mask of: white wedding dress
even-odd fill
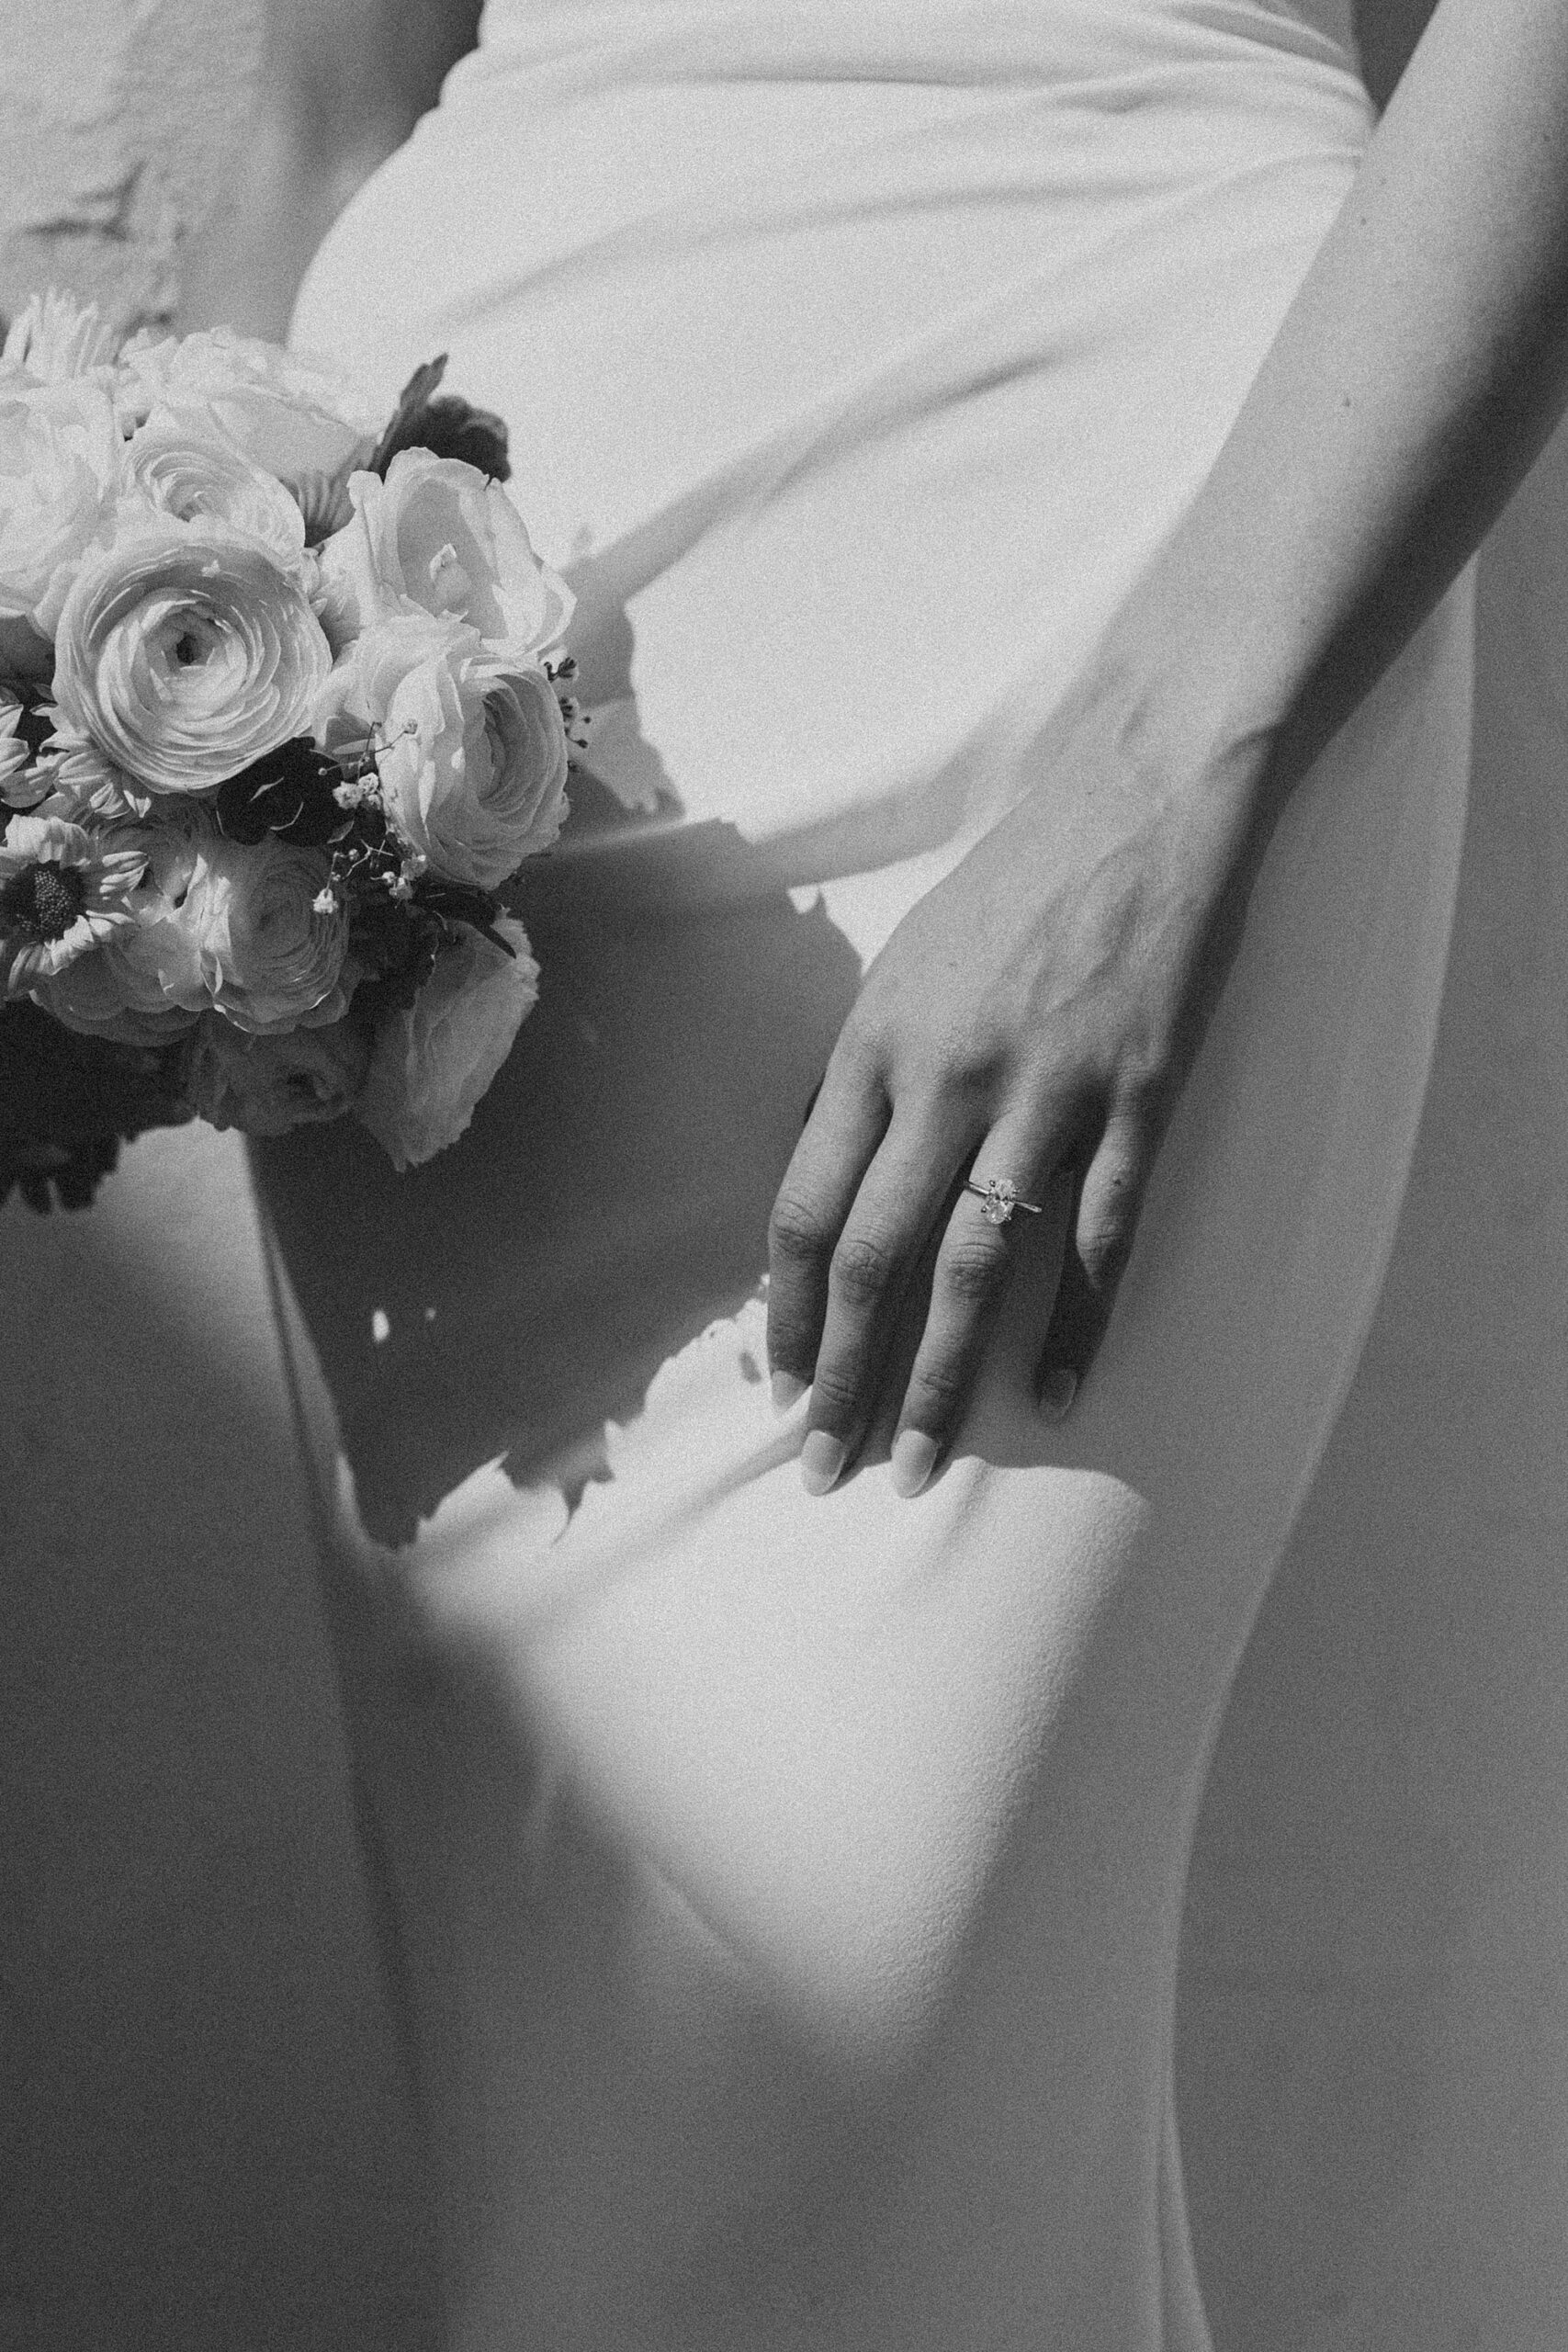
[[[393,392],[417,359],[449,349],[452,384],[510,419],[518,503],[580,597],[573,640],[596,719],[571,831],[525,895],[545,993],[463,1144],[400,1180],[356,1129],[308,1130],[257,1154],[321,1517],[369,1838],[428,2128],[454,2346],[682,2352],[1196,2352],[1208,2342],[1188,2247],[1170,2092],[1173,1988],[1187,1851],[1214,1730],[1241,1648],[1358,1360],[1403,1198],[1444,969],[1469,768],[1471,592],[1463,582],[1298,792],[1267,858],[1241,956],[1165,1149],[1110,1341],[1071,1418],[1049,1427],[1028,1402],[1036,1300],[1020,1295],[946,1476],[907,1505],[878,1458],[823,1501],[799,1486],[800,1417],[770,1408],[758,1294],[767,1207],[866,956],[1024,783],[1019,751],[1199,485],[1354,172],[1371,112],[1332,11],[1203,0],[490,0],[479,51],[333,230],[302,289],[294,333]]]

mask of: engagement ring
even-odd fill
[[[1002,1177],[983,1180],[970,1179],[965,1181],[964,1190],[979,1197],[982,1203],[981,1215],[989,1222],[998,1227],[1007,1224],[1016,1208],[1034,1216],[1043,1214],[1042,1207],[1020,1198],[1011,1179]]]

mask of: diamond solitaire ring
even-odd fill
[[[987,1222],[999,1227],[1007,1224],[1016,1209],[1031,1215],[1043,1214],[1042,1207],[1020,1198],[1011,1179],[1002,1177],[981,1180],[970,1179],[965,1182],[964,1190],[978,1196],[982,1202],[981,1215]]]

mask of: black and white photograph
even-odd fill
[[[0,2352],[1563,2352],[1568,2344],[1568,8],[1562,0],[0,0]]]

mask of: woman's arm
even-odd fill
[[[1375,135],[1353,190],[1291,309],[1206,485],[1126,622],[1138,636],[1165,637],[1173,675],[1162,690],[1189,706],[1209,704],[1209,723],[1223,732],[1283,730],[1293,771],[1336,729],[1393,659],[1476,546],[1545,440],[1568,394],[1568,14],[1558,0],[1443,0]]]
[[[1549,433],[1568,390],[1568,11],[1560,0],[1442,0],[1201,494],[1032,752],[1036,775],[1048,775],[900,926],[867,977],[777,1200],[773,1236],[769,1348],[781,1391],[814,1384],[804,1474],[820,1490],[863,1442],[882,1384],[894,1320],[913,1283],[930,1283],[924,1330],[898,1416],[895,1483],[914,1492],[952,1440],[1007,1272],[1010,1240],[952,1188],[968,1167],[1013,1176],[1025,1195],[1069,1167],[1081,1178],[1075,1232],[1044,1354],[1045,1398],[1064,1409],[1103,1333],[1158,1145],[1237,945],[1250,885],[1288,789],[1399,650],[1477,544]]]

